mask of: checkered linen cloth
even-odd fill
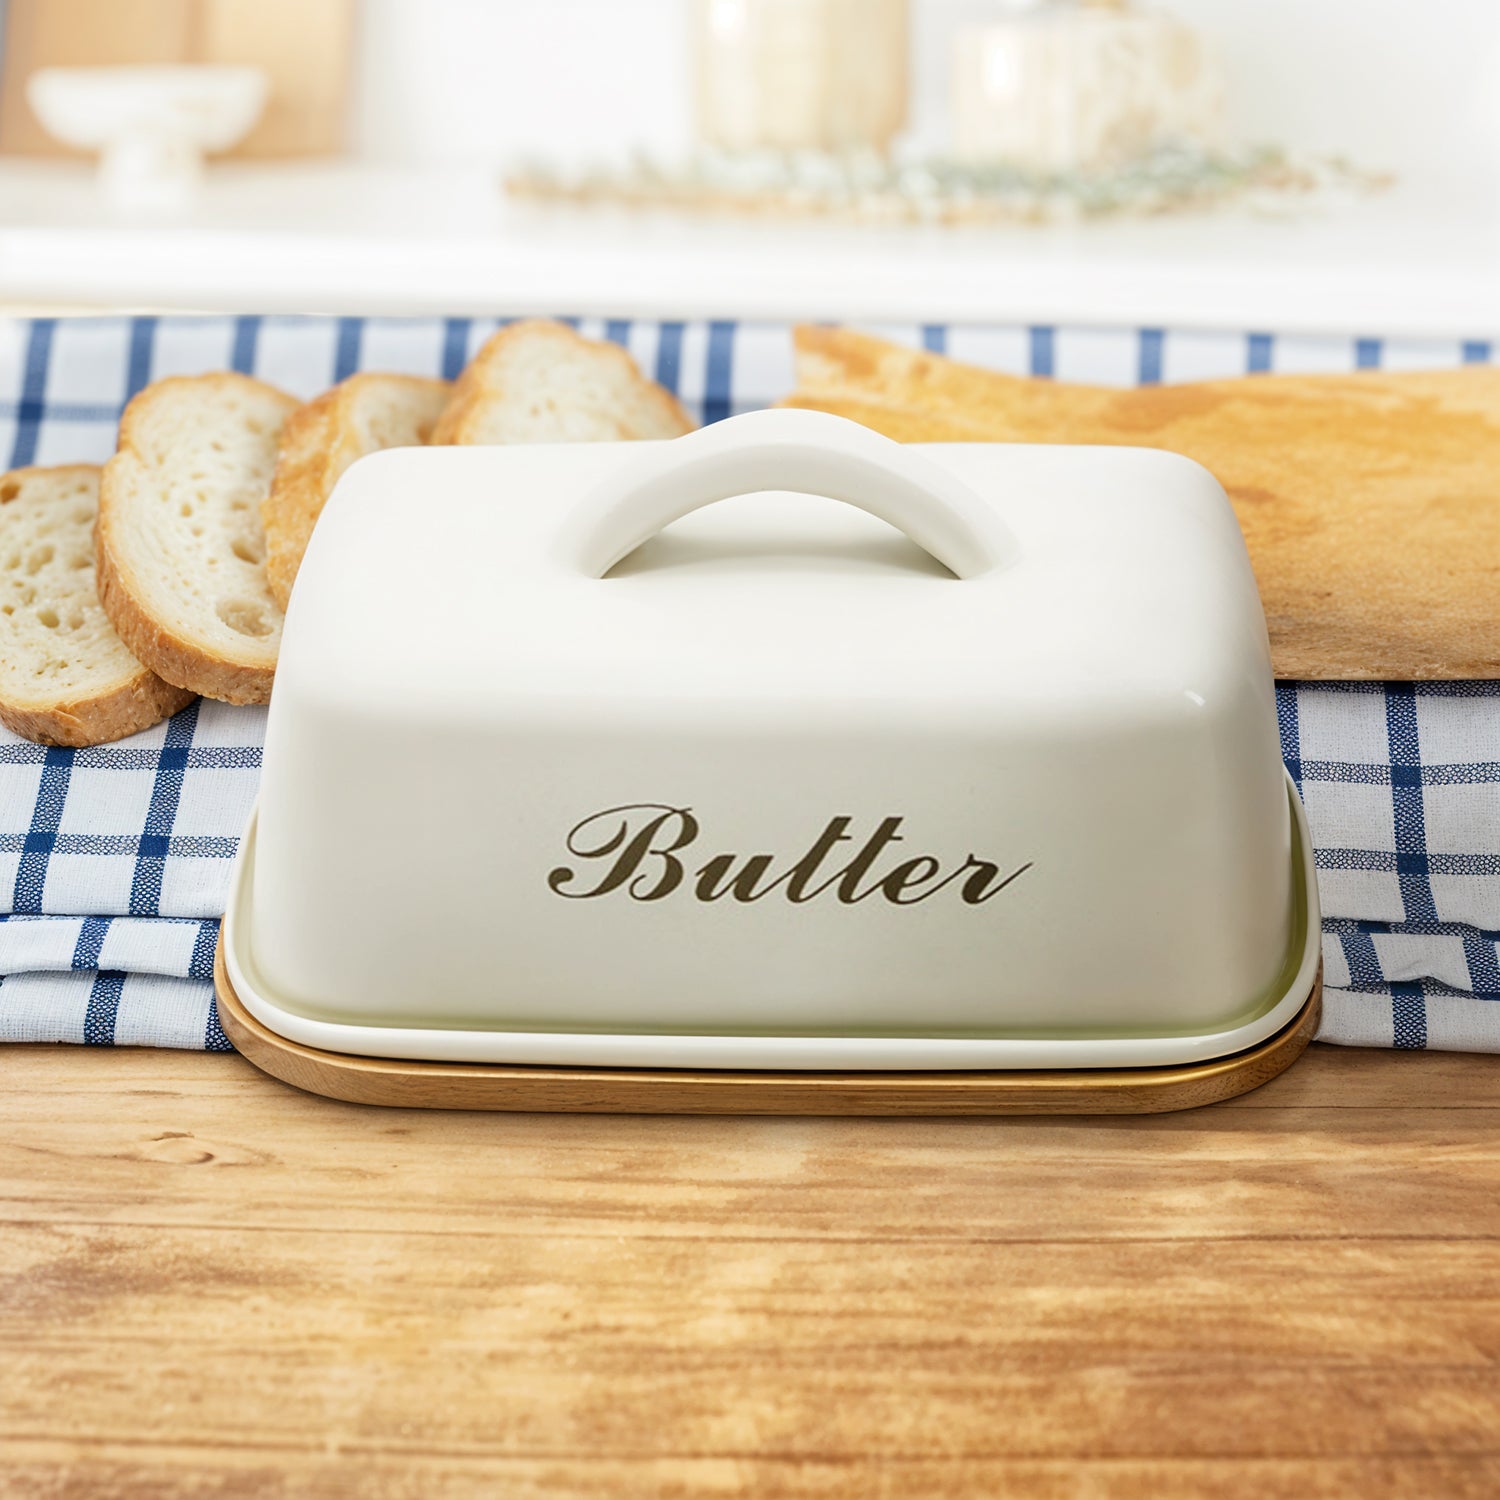
[[[0,731],[0,1039],[228,1049],[212,1000],[212,952],[238,839],[252,807],[259,771],[265,712],[202,701],[157,728],[113,745],[81,750],[42,749]],[[1500,684],[1286,684],[1277,690],[1284,755],[1309,811],[1324,909],[1325,1040],[1354,1045],[1500,1051]],[[0,321],[0,453],[12,466],[106,459],[124,401],[152,378],[232,367],[307,397],[362,367],[454,376],[498,319],[142,318]],[[1000,370],[1114,384],[1205,378],[1258,371],[1440,366],[1491,359],[1485,342],[1272,337],[1266,334],[909,325],[871,331]],[[789,331],[784,325],[580,320],[581,331],[621,343],[704,422],[771,403],[794,385]]]

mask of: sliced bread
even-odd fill
[[[96,592],[93,532],[97,509],[100,472],[95,465],[72,465],[54,468],[25,468],[0,476],[0,722],[27,739],[49,745],[84,746],[108,742],[152,726],[190,703],[194,694],[159,679],[128,651],[104,612]]]
[[[217,373],[193,377],[172,377],[151,384],[131,401],[122,418],[117,453],[104,468],[96,533],[100,598],[123,641],[145,664],[168,682],[231,703],[259,703],[269,700],[284,616],[267,582],[260,504],[269,491],[281,428],[298,403],[292,396],[242,374]]]
[[[692,430],[693,423],[675,397],[642,374],[627,351],[617,345],[585,339],[564,324],[531,319],[509,325],[492,336],[461,374],[430,441],[439,444],[490,444],[540,442],[575,442],[673,438]]]
[[[314,525],[339,478],[356,459],[376,450],[425,444],[448,401],[451,389],[446,381],[403,375],[369,372],[354,375],[293,413],[283,428],[272,488],[261,508],[267,544],[267,569],[271,592],[284,611]]]

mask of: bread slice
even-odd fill
[[[431,439],[436,444],[489,444],[539,442],[576,442],[673,438],[692,430],[694,424],[675,397],[642,374],[629,354],[617,345],[586,340],[565,325],[542,319],[512,323],[492,336],[461,374]]]
[[[261,703],[269,700],[284,616],[267,582],[260,504],[269,491],[281,428],[299,402],[273,387],[239,374],[217,373],[193,377],[172,377],[151,384],[131,401],[122,418],[117,452],[104,468],[96,533],[100,598],[121,639],[145,664],[168,682],[230,703]]]
[[[1498,679],[1500,671],[1500,367],[1479,364],[1447,369],[1314,375],[1264,374],[1202,382],[1120,389],[998,374],[840,329],[803,328],[796,334],[798,389],[784,404],[848,416],[900,441],[1102,444],[1161,448],[1196,459],[1220,479],[1236,511],[1262,595],[1276,675],[1296,679]]]
[[[282,431],[275,473],[269,495],[261,506],[267,545],[267,570],[272,595],[284,611],[314,525],[339,478],[357,458],[381,449],[424,445],[452,393],[448,382],[405,375],[367,372],[355,374],[292,414]]]
[[[27,739],[48,745],[83,746],[109,742],[151,726],[186,706],[195,695],[161,680],[130,654],[106,616],[96,593],[93,536],[101,471],[91,464],[21,469],[0,476],[0,722]]]

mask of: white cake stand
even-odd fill
[[[205,155],[230,149],[248,134],[262,115],[269,88],[265,71],[249,66],[180,65],[44,68],[31,75],[27,84],[27,100],[46,130],[63,144],[100,154],[100,180],[107,197],[120,208],[139,211],[172,210],[190,201],[201,177]]]

